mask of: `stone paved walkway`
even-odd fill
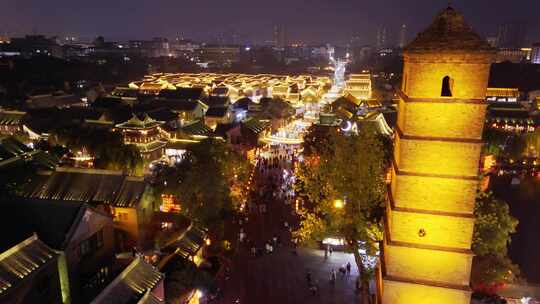
[[[305,248],[298,248],[298,255],[293,255],[290,239],[290,233],[284,226],[282,222],[286,221],[291,225],[296,225],[297,221],[296,217],[292,212],[292,207],[279,200],[261,200],[254,203],[258,205],[264,203],[268,210],[264,213],[259,212],[259,208],[253,208],[258,211],[250,212],[248,222],[242,225],[249,241],[241,246],[237,255],[233,258],[230,279],[222,284],[224,295],[217,303],[224,304],[233,304],[238,298],[240,304],[343,304],[360,303],[360,297],[355,294],[355,281],[358,275],[353,255],[335,251],[328,259],[324,259],[324,251]],[[262,249],[265,242],[269,241],[274,236],[279,236],[282,244],[271,254],[265,254],[255,257],[251,254],[250,249],[252,245]],[[336,270],[348,262],[352,264],[352,270],[349,276],[341,277],[338,272],[336,283],[333,287],[329,281],[332,267]],[[318,282],[319,291],[316,295],[312,295],[309,290],[306,278],[307,270],[311,272],[313,281]]]

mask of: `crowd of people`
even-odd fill
[[[275,145],[260,149],[255,154],[256,160],[253,191],[251,191],[246,207],[246,214],[238,220],[239,228],[238,239],[241,249],[254,259],[275,254],[283,249],[290,250],[293,256],[297,256],[298,241],[292,238],[291,233],[296,227],[297,223],[295,208],[292,204],[295,200],[295,194],[293,185],[295,181],[294,170],[299,160],[299,146]],[[339,278],[343,279],[351,274],[351,264],[348,262],[336,269],[331,269],[327,283],[333,289],[336,285]],[[307,271],[306,276],[308,292],[315,296],[320,292],[321,287],[318,280],[313,278],[311,272]],[[331,258],[333,250],[332,246],[327,246],[324,251],[325,260]],[[273,220],[279,220],[279,224],[262,225],[263,221],[271,224]],[[360,284],[356,284],[358,289]]]
[[[250,195],[247,205],[247,213],[245,219],[239,219],[240,227],[238,237],[240,244],[249,249],[252,256],[256,257],[261,255],[274,253],[278,248],[282,246],[282,236],[289,240],[292,228],[290,222],[286,220],[281,223],[281,229],[274,231],[271,237],[265,241],[249,239],[243,224],[247,223],[248,219],[248,215],[255,216],[265,216],[271,204],[284,204],[286,209],[291,208],[287,206],[294,200],[294,193],[293,189],[294,177],[293,171],[295,165],[298,160],[296,156],[298,152],[298,148],[284,145],[274,145],[259,149],[256,153],[256,171],[254,177],[254,183],[257,185],[255,189]],[[296,248],[296,242],[290,242],[293,247]]]

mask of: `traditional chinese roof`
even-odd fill
[[[188,258],[197,254],[198,251],[204,246],[205,240],[207,236],[207,229],[194,224],[192,224],[182,235],[175,239],[167,243],[162,250],[167,251],[175,252],[184,258]]]
[[[215,128],[214,133],[217,136],[221,136],[219,137],[226,138],[227,136],[227,132],[234,128],[238,126],[238,124],[234,123],[225,123],[227,124],[218,123]]]
[[[495,51],[487,42],[476,33],[472,29],[466,22],[463,16],[451,7],[448,7],[437,15],[430,26],[422,32],[405,48],[405,52],[425,52],[448,51],[491,52]]]
[[[165,122],[160,121],[157,121],[151,118],[148,114],[144,114],[144,119],[141,120],[137,115],[133,114],[131,118],[127,121],[123,123],[119,124],[116,125],[117,128],[126,129],[150,129],[161,125]]]
[[[233,104],[233,108],[236,109],[248,110],[250,104],[253,104],[253,102],[250,98],[246,97],[245,97],[238,100]]]
[[[9,241],[17,235],[30,235],[35,232],[38,235],[39,239],[52,248],[58,250],[62,250],[67,246],[76,227],[86,212],[91,207],[81,202],[69,202],[69,203],[51,200],[33,199],[16,198],[11,200],[2,202],[2,213],[0,213],[0,228],[4,231],[15,231],[12,233],[3,234],[0,243]]]
[[[163,280],[164,276],[151,265],[146,262],[141,258],[136,258],[133,262],[100,293],[91,303],[94,304],[102,303],[111,304],[120,304],[141,303],[140,301],[144,298],[148,291],[152,290]],[[144,303],[156,303],[154,302],[141,302]]]
[[[229,88],[225,86],[220,86],[222,87],[217,87],[212,90],[212,95],[227,95],[229,91]]]
[[[222,107],[230,105],[230,98],[226,96],[211,96],[204,101],[202,102],[205,104],[209,107]]]
[[[207,106],[200,101],[196,100],[167,99],[161,100],[161,99],[155,101],[156,106],[167,108],[174,112],[191,112],[197,109],[198,106],[202,106],[206,107]]]
[[[36,198],[69,201],[98,202],[104,202],[119,207],[132,207],[138,204],[145,190],[146,186],[143,178],[127,176],[118,171],[98,170],[67,168],[59,168],[49,175],[37,175],[24,189],[22,196],[30,198]]]
[[[258,119],[251,118],[245,121],[241,124],[249,130],[256,134],[258,134],[262,132],[269,127],[269,122],[265,121],[258,120]]]
[[[32,149],[17,140],[13,137],[0,138],[0,167],[10,164],[18,164],[24,161],[29,161],[43,168],[52,169],[58,165],[59,159],[50,153]]]
[[[5,137],[0,139],[0,162],[10,158],[21,156],[22,155],[34,151],[28,147],[12,137]]]
[[[34,234],[23,241],[1,253],[0,254],[0,297],[10,291],[12,287],[16,286],[19,282],[24,280],[33,273],[38,271],[50,262],[54,261],[58,254],[53,250],[38,239],[37,235]]]
[[[228,111],[228,107],[210,107],[205,114],[205,116],[209,117],[220,118],[225,117]]]
[[[178,88],[175,90],[162,90],[159,95],[159,97],[178,99],[193,100],[199,100],[204,98],[205,94],[204,89],[200,88]]]
[[[14,111],[0,111],[0,125],[17,125],[21,123],[23,118],[26,114],[26,112]]]
[[[194,136],[192,135],[199,136],[211,136],[213,133],[212,129],[207,126],[201,121],[199,121],[186,125],[180,129],[182,130],[181,131],[186,134],[189,135]]]
[[[145,191],[146,185],[142,177],[126,177],[122,184],[120,189],[113,202],[113,205],[117,207],[130,207],[136,205],[141,199]]]
[[[139,304],[161,304],[165,303],[165,302],[159,299],[150,292],[150,290],[146,292],[146,294],[136,303]]]
[[[154,120],[167,122],[174,121],[178,119],[178,115],[172,111],[168,108],[162,107],[160,107],[147,112],[148,115]]]
[[[365,116],[363,119],[358,120],[359,128],[366,127],[371,128],[381,134],[388,136],[390,136],[393,132],[392,128],[388,124],[383,113],[377,111],[373,111]]]

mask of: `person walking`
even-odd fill
[[[309,288],[311,292],[311,293],[314,297],[317,293],[318,291],[318,282],[316,279],[311,286]]]
[[[330,275],[330,282],[333,287],[335,285],[336,277],[336,272],[334,268],[332,268]]]
[[[362,287],[361,280],[360,276],[358,276],[355,283],[356,293],[360,294],[362,290]]]
[[[329,246],[329,255],[332,256],[333,250],[332,246]]]
[[[328,245],[325,247],[324,256],[325,261],[328,257],[328,253],[329,249],[328,251]]]
[[[306,274],[306,280],[309,288],[312,284],[312,279],[311,272],[308,270]]]
[[[346,267],[347,274],[349,277],[351,270],[351,263],[349,262],[347,262]]]

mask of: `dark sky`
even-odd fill
[[[221,32],[229,33],[236,32],[244,40],[259,42],[271,39],[272,25],[278,23],[286,25],[290,40],[309,43],[318,42],[345,43],[355,34],[365,43],[372,43],[378,26],[386,26],[390,42],[396,39],[400,24],[407,23],[409,39],[429,23],[433,16],[448,3],[443,0],[239,0],[0,0],[0,34],[21,35],[27,33],[35,33],[51,35],[66,35],[71,34],[86,37],[101,35],[111,39],[146,38],[160,36],[172,38],[179,35],[200,40],[209,40]],[[471,25],[484,36],[494,36],[499,24],[516,20],[523,20],[529,23],[529,40],[540,41],[540,0],[453,0],[453,6],[463,13]]]

